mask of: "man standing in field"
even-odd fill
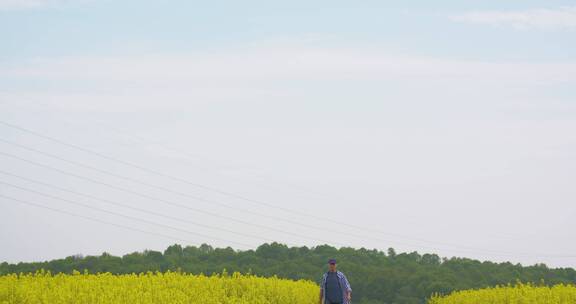
[[[320,290],[320,304],[350,304],[351,300],[351,293],[352,289],[345,275],[341,272],[336,270],[336,260],[331,258],[328,262],[329,266],[329,271],[324,274],[321,281]]]

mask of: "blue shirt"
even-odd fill
[[[339,281],[342,293],[342,303],[345,304],[350,304],[350,303],[347,299],[347,293],[352,291],[351,287],[346,277],[342,272],[336,270],[336,274]],[[326,303],[326,286],[327,282],[328,272],[327,272],[323,275],[320,286],[322,294],[323,304]]]
[[[330,302],[335,303],[341,303],[343,294],[342,293],[342,289],[337,275],[336,272],[328,272],[326,282],[326,297]]]

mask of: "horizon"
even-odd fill
[[[295,245],[291,246],[281,243],[274,242],[270,243],[263,243],[254,248],[247,248],[243,249],[230,246],[222,247],[216,247],[206,243],[198,244],[186,244],[174,243],[163,249],[157,249],[147,248],[125,253],[112,253],[108,251],[104,251],[98,254],[91,254],[77,253],[63,257],[56,258],[48,260],[26,261],[17,261],[13,262],[9,261],[2,261],[0,264],[5,263],[12,265],[16,265],[20,263],[30,263],[30,264],[51,262],[57,260],[63,260],[70,257],[78,257],[81,259],[88,257],[100,257],[104,255],[109,255],[117,257],[124,257],[124,256],[136,253],[143,253],[152,251],[164,254],[165,250],[173,246],[180,246],[184,249],[187,247],[192,247],[199,248],[205,245],[210,247],[215,250],[218,249],[231,249],[236,253],[241,252],[254,251],[259,247],[265,245],[275,245],[285,246],[289,249],[294,248],[304,248],[313,249],[317,247],[321,247],[328,246],[340,251],[343,249],[347,249],[359,250],[364,249],[370,251],[376,250],[377,252],[382,253],[387,257],[390,257],[389,251],[390,249],[394,250],[395,255],[407,255],[415,253],[421,256],[426,255],[434,255],[440,257],[440,263],[442,263],[446,260],[455,259],[463,259],[485,263],[485,262],[497,264],[506,264],[519,265],[523,267],[529,267],[545,265],[550,269],[576,269],[575,267],[552,267],[544,263],[526,264],[518,262],[504,260],[500,261],[484,260],[466,257],[467,256],[443,256],[433,252],[409,251],[396,251],[396,249],[392,247],[387,249],[369,248],[362,247],[358,248],[352,247],[339,247],[328,244],[319,244],[311,246],[302,245],[300,246]]]
[[[396,256],[399,255],[409,255],[415,253],[421,256],[428,255],[438,256],[441,264],[450,259],[477,261],[482,263],[505,264],[510,264],[516,266],[520,266],[524,268],[535,267],[543,265],[547,266],[550,270],[567,269],[571,269],[576,270],[574,267],[551,267],[543,263],[537,263],[530,265],[519,263],[515,263],[512,261],[502,261],[498,262],[489,260],[482,260],[470,258],[463,256],[451,256],[453,257],[442,256],[435,253],[413,251],[411,252],[399,252],[392,248],[385,250],[374,248],[370,248],[338,247],[327,244],[320,244],[312,246],[308,246],[304,245],[300,246],[290,246],[280,243],[274,242],[272,243],[264,243],[255,248],[241,249],[231,247],[233,246],[221,247],[215,247],[205,243],[197,245],[188,245],[176,243],[170,245],[162,250],[149,248],[121,254],[116,254],[105,251],[99,254],[89,255],[78,253],[64,257],[40,261],[22,261],[14,262],[4,261],[0,263],[6,263],[10,265],[16,265],[20,263],[30,264],[43,263],[47,263],[72,257],[83,259],[89,257],[100,257],[106,255],[123,258],[125,256],[136,253],[159,252],[164,255],[164,251],[173,246],[181,246],[183,250],[188,247],[192,247],[199,248],[205,245],[210,247],[215,250],[220,249],[231,249],[236,253],[252,251],[253,252],[259,247],[265,245],[275,245],[285,246],[289,249],[294,248],[303,248],[305,247],[311,250],[317,247],[321,247],[328,246],[337,250],[348,249],[359,250],[364,249],[370,251],[376,250],[377,252],[382,253],[388,258],[390,258],[389,249],[394,250]]]

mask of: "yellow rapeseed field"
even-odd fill
[[[552,287],[540,286],[535,286],[531,284],[518,284],[514,286],[502,286],[491,288],[476,290],[459,291],[445,297],[434,295],[428,304],[576,304],[576,286],[568,285],[557,285]]]
[[[95,303],[103,304],[138,303],[161,304],[165,303],[180,304],[200,303],[205,304],[314,304],[318,302],[319,287],[311,281],[292,281],[275,277],[269,278],[258,277],[253,275],[242,275],[238,273],[228,274],[226,272],[209,276],[184,274],[176,272],[115,275],[109,273],[97,274],[82,274],[76,271],[73,275],[59,274],[53,275],[48,272],[38,272],[34,274],[15,274],[0,276],[0,304],[41,303],[53,304],[76,303],[90,304]]]

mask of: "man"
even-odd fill
[[[351,293],[352,289],[345,275],[341,272],[336,270],[336,260],[331,258],[328,262],[329,266],[329,271],[324,274],[321,281],[320,290],[320,304],[350,304],[351,298]]]

